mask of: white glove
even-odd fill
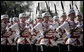
[[[10,28],[7,28],[7,32],[9,32]]]
[[[66,35],[68,39],[69,38],[71,37],[71,34],[68,34]]]
[[[54,28],[55,30],[54,26],[50,25],[49,28],[53,30]]]
[[[43,38],[44,36],[45,35],[41,35],[39,36]]]
[[[60,35],[58,34],[55,36],[58,38],[60,38]]]
[[[78,24],[77,27],[82,27],[82,25]]]

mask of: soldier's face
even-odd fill
[[[73,19],[75,18],[75,13],[71,13],[73,14],[71,14],[67,16]]]
[[[46,21],[50,20],[49,19],[49,16],[45,16],[44,19]]]
[[[50,23],[53,23],[53,20],[49,20]]]
[[[25,22],[26,21],[26,17],[24,17],[20,18],[21,21]]]
[[[66,15],[62,15],[64,16],[61,16],[62,20],[65,20],[66,19]]]
[[[8,18],[5,18],[1,20],[4,22],[7,22]]]
[[[37,21],[38,22],[42,22],[42,18],[38,18]]]
[[[74,19],[77,21],[81,21],[82,16],[81,18],[81,16],[78,16]]]
[[[54,22],[60,21],[59,20],[59,19],[55,19]]]
[[[13,22],[17,23],[20,22],[16,20]]]
[[[32,22],[29,23],[32,24],[33,24],[33,20]]]

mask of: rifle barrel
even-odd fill
[[[61,0],[61,5],[64,12],[64,7],[62,2]]]

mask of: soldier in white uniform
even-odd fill
[[[55,37],[56,35],[56,39],[57,41],[60,37],[59,33],[57,31],[56,33],[56,28],[60,26],[59,19],[59,17],[58,16],[54,16],[53,19],[53,26],[55,30],[54,35]],[[57,42],[53,43],[56,45],[54,46],[57,46]]]
[[[20,22],[18,23],[16,23],[9,27],[9,29],[17,31],[16,32],[15,39],[16,43],[19,45],[18,49],[19,47],[19,51],[24,51],[22,49],[24,48],[19,46],[22,45],[20,46],[24,46],[24,38],[21,38],[22,32],[23,31],[24,31],[26,25],[25,20],[26,22],[26,14],[25,13],[21,13],[20,12],[19,17]]]
[[[65,47],[66,47],[64,41],[65,36],[66,37],[65,33],[66,35],[65,30],[61,29],[60,29],[58,33],[59,33],[60,37],[57,42],[59,47],[61,44],[60,50],[63,51],[61,50],[66,50]],[[63,24],[65,22],[67,22],[66,17],[67,19],[66,12],[65,13],[64,11],[60,13],[59,18],[59,26]],[[64,48],[65,49],[62,48],[63,46]],[[58,44],[58,42],[59,42],[59,43]]]
[[[38,38],[39,37],[42,30],[42,25],[41,21],[42,23],[42,18],[41,14],[38,14],[36,17],[37,25],[36,23],[32,29],[31,28],[31,33],[36,36],[38,36],[35,38]]]
[[[38,49],[38,45],[37,46],[38,42],[39,41],[37,41],[39,37],[43,32],[42,27],[42,15],[41,14],[37,14],[36,18],[36,22],[37,22],[31,30],[31,33],[34,35],[32,36],[33,42],[32,40],[33,44],[35,44],[37,47],[36,49]],[[39,50],[35,50],[37,51]]]
[[[68,20],[65,19],[67,18],[66,13],[67,12],[63,12],[60,14],[59,21],[60,25],[61,25]],[[60,28],[60,32],[61,38],[64,38],[66,36],[62,34],[65,34],[65,31],[61,29]]]
[[[5,45],[5,41],[4,43],[5,38],[4,41],[2,35],[4,34],[3,31],[6,30],[7,25],[8,25],[7,21],[8,17],[8,15],[1,15],[1,35],[2,33],[1,38],[1,44]],[[2,40],[3,40],[3,41],[2,42]]]
[[[13,49],[11,50],[16,52],[17,50],[16,46],[16,42],[14,40],[16,36],[16,31],[12,29],[11,29],[13,33],[11,37],[10,35],[11,42],[12,40],[12,46],[11,44],[12,48]],[[15,23],[19,23],[19,18],[18,17],[14,17],[12,18],[13,24],[14,25]]]
[[[76,14],[75,22],[77,25],[77,31],[76,29],[77,33],[78,35],[79,33],[80,38],[78,38],[78,40],[79,44],[77,44],[78,48],[78,49],[82,51],[83,50],[82,46],[83,48],[83,25],[82,16],[79,10],[78,10]]]
[[[66,42],[66,44],[68,44],[68,45],[72,45],[72,49],[71,50],[73,50],[73,46],[77,46],[75,45],[76,41],[75,40],[77,39],[76,37],[78,37],[78,36],[75,36],[75,34],[73,34],[75,32],[71,30],[75,29],[76,25],[75,21],[74,21],[74,18],[75,18],[75,11],[73,9],[70,9],[69,13],[68,13],[69,20],[66,22],[63,23],[62,25],[57,28],[57,32],[61,28],[61,29],[64,29],[66,31],[66,36],[68,38]],[[67,50],[70,51],[70,49]],[[69,48],[71,48],[68,46]],[[71,31],[72,31],[72,32]],[[75,36],[75,37],[74,36]]]
[[[44,39],[42,36],[42,39],[40,39],[42,35],[43,37],[43,33],[42,34],[38,40],[40,45],[41,45],[41,51],[48,51],[48,47],[52,44],[51,43],[50,39],[52,35],[48,36],[50,35],[46,35],[46,37]],[[46,12],[42,14],[43,16],[44,21],[42,23],[42,27],[43,31],[44,32],[49,29],[49,25],[52,23],[49,23],[49,19],[50,15],[48,12]],[[43,48],[42,49],[42,47],[43,47]]]
[[[8,15],[5,14],[5,15],[1,15],[1,33],[2,35],[1,35],[1,44],[3,49],[6,49],[4,51],[7,51],[7,49],[10,49],[10,50],[8,50],[9,52],[11,50],[9,45],[11,45],[11,41],[10,41],[9,36],[11,36],[12,33],[11,31],[7,31],[8,23],[7,23],[7,20],[8,20]],[[4,47],[6,47],[4,48]],[[3,50],[2,51],[3,51]]]
[[[12,42],[12,45],[16,45],[15,44],[14,40],[16,31],[12,29],[11,30],[13,34],[9,37]],[[9,24],[11,25],[7,28],[9,29],[9,27],[16,23],[18,23],[18,18],[16,17],[12,17],[14,18],[10,20],[12,20],[12,24]]]

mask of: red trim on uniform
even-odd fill
[[[37,32],[34,28],[33,30],[36,34],[36,36],[39,32],[40,31]]]
[[[51,37],[44,37],[44,38],[48,39],[49,43],[49,44],[53,45],[51,41],[49,40],[53,38]]]
[[[71,36],[71,38],[80,38],[80,36]]]
[[[64,22],[68,22],[66,19]]]
[[[43,37],[47,39],[52,39],[52,37],[45,37],[47,36]]]

